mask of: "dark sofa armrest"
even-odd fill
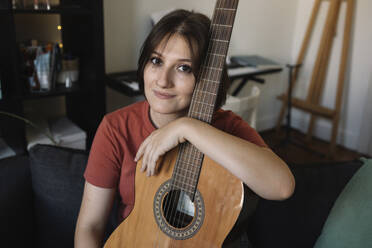
[[[33,231],[33,208],[31,180],[28,157],[26,155],[22,156],[16,156],[0,160],[0,228],[1,244],[11,244],[12,247],[26,247],[32,243]]]
[[[258,204],[256,211],[250,223],[247,231],[250,240],[254,247],[284,247],[288,248],[295,247],[307,248],[313,247],[319,235],[329,213],[335,201],[342,190],[347,183],[363,163],[359,160],[347,162],[311,164],[307,165],[289,165],[296,181],[296,188],[292,197],[284,201],[270,201],[261,199]]]

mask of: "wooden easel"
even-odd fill
[[[336,146],[336,139],[339,122],[346,68],[353,14],[354,10],[354,0],[315,0],[311,16],[296,64],[302,64],[304,59],[305,53],[307,49],[320,5],[322,1],[330,1],[330,3],[318,50],[306,99],[292,98],[291,102],[292,106],[311,114],[306,140],[310,142],[315,122],[317,117],[323,117],[332,120],[332,132],[330,146],[330,150],[328,155],[333,156]],[[334,110],[320,105],[320,100],[324,86],[324,82],[326,74],[333,42],[336,30],[340,7],[342,1],[347,1],[347,9],[345,18],[345,22],[341,55],[341,62],[339,66],[338,76],[337,91]],[[277,130],[279,130],[285,114],[288,98],[289,88],[287,93],[278,97],[282,101],[282,108],[277,123]],[[292,89],[295,84],[298,74],[299,67],[295,67],[292,76]]]

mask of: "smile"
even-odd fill
[[[170,94],[161,92],[154,90],[153,91],[155,96],[161,99],[169,99],[175,97],[175,95]]]

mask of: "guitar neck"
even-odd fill
[[[210,39],[207,54],[201,66],[189,111],[188,116],[208,123],[211,122],[214,111],[223,70],[231,36],[232,29],[238,4],[238,0],[218,0],[216,4],[209,32]],[[186,142],[180,145],[180,150],[173,173],[172,187],[180,189],[188,193],[192,199],[194,199],[204,156],[198,149],[188,142]],[[188,178],[187,183],[185,183],[185,178]]]
[[[211,122],[216,102],[221,80],[229,45],[237,8],[239,0],[217,0],[212,19],[209,33],[210,39],[206,56],[203,61],[199,73],[191,104],[189,110],[188,116],[208,123]]]

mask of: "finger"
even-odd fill
[[[143,154],[143,155],[142,159],[143,163],[145,169],[143,171],[147,170],[146,171],[148,177],[149,175],[148,176],[149,170],[149,161],[150,161],[149,157],[151,149],[150,147],[152,145],[147,146]]]
[[[142,143],[139,148],[136,154],[135,158],[135,162],[139,162],[137,161],[142,157],[145,150],[147,146],[151,139],[152,135],[150,134]]]
[[[159,169],[158,166],[159,165],[158,161],[160,157],[163,153],[164,152],[158,151],[152,153],[151,161],[151,165],[152,171],[151,169],[152,175],[158,174],[157,173]]]
[[[156,161],[157,159],[156,152],[153,148],[150,153],[148,157],[148,165],[147,163],[148,168],[149,176],[151,176],[155,175]]]
[[[143,155],[144,150],[146,146],[145,143],[142,143],[139,148],[136,154],[134,161],[137,162],[138,162],[138,161]]]
[[[142,161],[141,167],[140,171],[143,172],[147,169],[147,167],[143,161],[142,159]]]
[[[154,156],[152,156],[150,161],[149,164],[149,172],[150,176],[153,176],[155,173],[156,163],[156,159],[155,161]]]
[[[143,150],[142,159],[141,172],[146,172],[144,171],[148,170],[148,164],[147,160],[148,162],[147,156],[148,158],[147,153],[147,151],[148,147],[147,147]]]

